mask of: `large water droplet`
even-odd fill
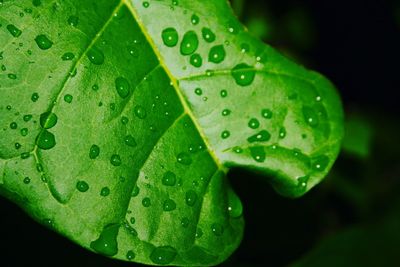
[[[115,81],[115,85],[117,92],[121,98],[126,98],[130,93],[130,85],[127,79],[126,79],[122,77],[117,77]]]
[[[37,44],[40,49],[45,50],[50,49],[52,47],[53,43],[46,35],[42,34],[40,35],[38,35],[35,39],[36,44]]]
[[[260,162],[264,162],[266,158],[266,154],[263,147],[250,147],[250,151],[251,155],[255,161]]]
[[[197,49],[199,44],[199,41],[197,35],[194,31],[188,31],[183,37],[180,48],[180,51],[182,55],[190,55],[194,53]]]
[[[190,165],[192,163],[192,159],[191,159],[190,155],[184,152],[177,154],[177,161],[182,164],[185,165]]]
[[[42,130],[38,136],[36,142],[37,146],[41,149],[46,150],[48,150],[52,148],[56,145],[55,135],[46,130]]]
[[[150,256],[151,261],[156,264],[165,265],[171,263],[175,258],[177,254],[177,253],[176,249],[170,246],[162,246],[160,247],[156,247],[152,252]]]
[[[243,86],[247,86],[251,85],[254,80],[256,72],[255,72],[254,68],[244,63],[241,63],[236,66],[232,69],[231,74],[235,80],[238,85]]]
[[[117,237],[120,225],[118,224],[112,224],[105,227],[104,228],[98,239],[92,242],[91,241],[90,247],[95,251],[103,255],[108,256],[113,256],[117,254],[118,250]]]
[[[104,56],[103,52],[99,49],[97,47],[93,46],[87,53],[87,56],[90,61],[94,64],[96,65],[100,65],[104,63]]]
[[[49,129],[53,127],[57,124],[58,118],[55,113],[49,112],[45,112],[40,115],[40,123],[41,127],[45,129]]]
[[[228,192],[228,209],[229,215],[233,218],[237,218],[241,216],[242,216],[243,211],[243,207],[241,202],[238,196],[234,193],[232,189],[229,189]]]
[[[249,143],[260,142],[265,142],[270,140],[271,136],[269,132],[265,130],[263,130],[258,133],[248,138],[247,140]]]
[[[176,176],[173,172],[169,171],[167,171],[163,176],[162,180],[162,184],[168,186],[175,186],[176,182]]]
[[[179,40],[179,36],[177,31],[175,30],[177,29],[170,27],[172,28],[167,28],[163,30],[161,35],[162,37],[163,43],[168,47],[172,47],[176,46]]]
[[[328,157],[324,155],[322,155],[317,157],[316,157],[312,159],[313,164],[312,165],[314,170],[319,171],[324,171],[327,167],[328,166],[330,161]]]
[[[212,47],[210,50],[208,59],[209,61],[217,64],[222,62],[225,59],[226,53],[224,48],[223,45],[219,45]]]
[[[189,206],[194,206],[196,202],[198,197],[197,193],[193,190],[190,190],[186,192],[185,201],[186,199],[186,204]]]
[[[7,29],[13,37],[19,37],[22,33],[22,31],[15,26],[16,25],[10,24],[8,25],[7,25],[6,29],[7,27]]]
[[[163,206],[163,210],[166,211],[172,211],[176,209],[176,204],[172,199],[168,199],[164,201]]]
[[[214,42],[216,38],[215,34],[210,30],[212,29],[207,28],[203,28],[202,31],[202,36],[205,41],[209,43]]]

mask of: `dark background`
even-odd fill
[[[244,239],[240,247],[223,266],[287,266],[294,262],[299,262],[299,266],[400,266],[400,195],[399,98],[397,93],[400,88],[400,1],[368,0],[360,1],[344,0],[326,1],[322,0],[306,1],[272,0],[264,1],[244,0],[243,8],[237,8],[241,20],[255,32],[263,25],[268,29],[257,33],[266,41],[297,61],[326,75],[336,84],[342,96],[347,116],[361,119],[372,133],[367,145],[368,154],[361,157],[344,149],[328,179],[301,199],[292,200],[278,196],[269,186],[264,184],[254,175],[238,171],[231,175],[230,180],[244,203],[246,222]],[[0,253],[4,266],[142,266],[108,259],[85,250],[34,222],[13,204],[0,197]],[[232,1],[239,7],[241,1]]]

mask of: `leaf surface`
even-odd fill
[[[226,1],[135,1],[92,0],[88,1],[2,0],[0,4],[0,193],[17,203],[33,217],[82,246],[107,256],[149,264],[194,266],[214,265],[226,259],[239,245],[243,232],[242,204],[225,178],[229,169],[238,167],[261,173],[282,194],[291,197],[302,195],[323,179],[337,157],[343,132],[342,125],[343,114],[339,98],[331,83],[319,74],[309,71],[287,60],[270,47],[251,37],[233,15]]]

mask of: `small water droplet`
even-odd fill
[[[66,52],[66,53],[61,56],[63,57],[61,57],[63,61],[69,61],[74,59],[75,55],[71,52]]]
[[[40,124],[42,128],[47,129],[53,128],[57,123],[58,122],[58,118],[56,114],[51,112],[45,112],[40,115]]]
[[[162,184],[166,186],[175,186],[176,182],[176,177],[175,173],[171,172],[172,171],[167,171],[163,176],[162,180]]]
[[[227,97],[228,95],[228,91],[226,90],[221,90],[220,92],[220,96],[223,98]]]
[[[87,56],[88,58],[91,62],[92,63],[96,65],[100,65],[104,63],[104,56],[103,52],[99,49],[97,47],[93,46],[93,48],[92,46],[88,52],[87,51]]]
[[[222,139],[226,139],[230,137],[230,132],[226,130],[221,133],[221,137]]]
[[[200,21],[200,18],[195,14],[193,14],[191,18],[191,22],[193,25],[197,25]]]
[[[197,49],[199,44],[199,41],[197,35],[194,31],[189,31],[187,32],[186,32],[181,43],[180,50],[181,54],[184,55],[190,55],[194,53]]]
[[[22,128],[20,131],[21,135],[24,137],[28,135],[28,129],[26,128]]]
[[[261,112],[262,117],[263,117],[267,119],[271,119],[273,115],[272,111],[269,109],[263,109]]]
[[[199,96],[203,95],[201,94],[203,93],[201,88],[196,88],[195,90],[195,94]]]
[[[259,128],[260,124],[260,123],[257,119],[253,118],[248,122],[248,127],[252,129],[256,129]]]
[[[241,51],[242,53],[246,53],[250,51],[250,47],[247,43],[243,43],[242,45],[241,43]]]
[[[241,63],[234,67],[231,72],[232,77],[233,77],[238,85],[243,86],[247,86],[251,85],[254,80],[256,72],[255,72],[254,68],[244,63]]]
[[[95,159],[99,156],[100,152],[100,150],[99,146],[98,146],[94,144],[95,145],[92,145],[89,151],[89,158],[91,159]]]
[[[185,217],[181,219],[181,223],[182,227],[187,228],[189,226],[190,222],[190,220],[186,217]]]
[[[312,108],[308,107],[303,107],[303,113],[304,119],[308,125],[309,124],[313,128],[318,126],[319,124],[319,120],[317,112]]]
[[[10,25],[6,25],[8,26],[6,27],[8,31],[9,31],[12,36],[17,38],[18,37],[22,34],[22,31],[14,25],[12,24],[8,24]]]
[[[221,236],[223,234],[224,230],[223,226],[219,224],[215,223],[211,225],[211,229],[214,235],[219,236]]]
[[[172,199],[168,199],[164,201],[163,206],[163,210],[169,212],[167,211],[172,211],[176,209],[176,204]]]
[[[112,165],[117,167],[121,165],[122,163],[121,157],[117,154],[113,154],[110,159],[110,162]]]
[[[14,130],[17,129],[18,125],[16,122],[12,122],[11,124],[10,122],[10,128]]]
[[[250,147],[250,152],[254,160],[258,162],[264,162],[266,158],[266,154],[263,147]]]
[[[142,5],[143,5],[144,8],[148,8],[150,5],[150,3],[146,1],[144,1]]]
[[[210,30],[212,29],[206,28],[202,28],[202,36],[205,41],[209,43],[210,43],[214,42],[216,38],[215,34]]]
[[[9,73],[8,76],[8,78],[13,80],[17,79],[17,75],[12,73]]]
[[[286,129],[283,127],[281,127],[279,131],[279,138],[283,139],[284,138],[286,137]]]
[[[195,236],[197,238],[201,238],[203,236],[203,232],[201,228],[197,228]]]
[[[131,250],[129,250],[126,255],[126,258],[130,261],[132,261],[136,256],[136,254]]]
[[[198,68],[202,66],[203,60],[202,62],[202,58],[199,54],[195,53],[196,54],[191,55],[190,60],[190,64],[195,67]]]
[[[231,114],[231,110],[227,109],[225,109],[222,111],[222,115],[225,116],[227,116]]]
[[[135,197],[140,193],[140,189],[137,185],[133,188],[131,196],[134,197]]]
[[[190,155],[184,152],[182,152],[177,155],[177,162],[182,164],[185,165],[190,165],[192,163],[192,159],[191,159]]]
[[[176,29],[171,27],[172,28],[167,28],[163,30],[161,35],[164,45],[166,45],[168,47],[174,47],[178,44],[179,38],[178,31],[177,33]]]
[[[144,107],[140,105],[136,105],[138,106],[135,106],[134,111],[135,115],[140,119],[145,119],[147,115],[147,113]]]
[[[218,45],[216,46],[215,46],[210,49],[209,56],[208,58],[209,62],[216,63],[216,64],[220,63],[225,59],[226,53],[224,48],[223,45]]]
[[[79,22],[79,18],[76,16],[70,16],[67,21],[69,22],[67,23],[71,26],[75,27],[77,26]]]
[[[81,192],[87,192],[89,190],[89,186],[87,182],[83,181],[78,181],[76,185],[77,190]]]
[[[130,85],[127,79],[126,79],[122,77],[117,77],[115,81],[115,85],[117,92],[121,98],[125,98],[129,96],[130,92]]]
[[[238,196],[230,189],[229,191],[228,189],[228,211],[229,215],[233,218],[237,218],[241,216],[242,216],[243,211],[243,207],[241,202]]]
[[[313,164],[312,165],[314,170],[317,171],[324,171],[327,167],[328,166],[330,161],[328,157],[324,155],[322,155],[317,157],[316,157],[312,159]]]
[[[137,145],[135,138],[131,135],[127,135],[124,140],[125,144],[131,147],[136,147]]]
[[[25,177],[23,181],[25,185],[26,184],[28,184],[32,181],[31,180],[29,177]]]
[[[265,130],[263,130],[258,133],[248,138],[247,140],[249,143],[260,142],[265,142],[270,140],[271,136],[269,132]]]
[[[36,142],[37,146],[41,149],[46,150],[52,149],[56,144],[55,136],[47,130],[42,130],[38,136]]]
[[[143,197],[142,204],[144,207],[150,207],[151,206],[151,202],[150,198],[146,197],[144,199]]]
[[[73,100],[73,96],[69,94],[67,94],[64,96],[64,100],[65,102],[70,104],[70,102],[71,104]]]
[[[162,246],[160,247],[156,247],[152,252],[150,256],[151,261],[156,264],[164,265],[169,264],[174,260],[177,254],[177,253],[176,249],[170,246]]]
[[[100,192],[100,195],[104,197],[108,196],[110,193],[110,189],[107,187],[103,187]]]
[[[40,35],[38,35],[35,39],[35,41],[38,47],[42,50],[46,50],[50,49],[53,45],[53,43],[46,35],[42,34]]]
[[[186,202],[187,205],[192,207],[193,206],[194,206],[198,198],[198,197],[197,193],[193,190],[190,190],[186,192],[186,194],[185,198]]]

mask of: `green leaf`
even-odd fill
[[[331,167],[338,153],[342,136],[342,111],[339,98],[332,85],[320,75],[295,65],[247,33],[232,14],[225,0],[207,1],[127,1],[100,0],[84,1],[6,0],[0,2],[0,44],[2,72],[0,78],[0,192],[26,210],[32,217],[84,247],[110,257],[149,264],[196,266],[216,264],[226,259],[239,245],[243,232],[242,204],[229,185],[225,175],[230,168],[239,167],[258,172],[268,180],[278,192],[291,197],[302,195],[323,179]]]

